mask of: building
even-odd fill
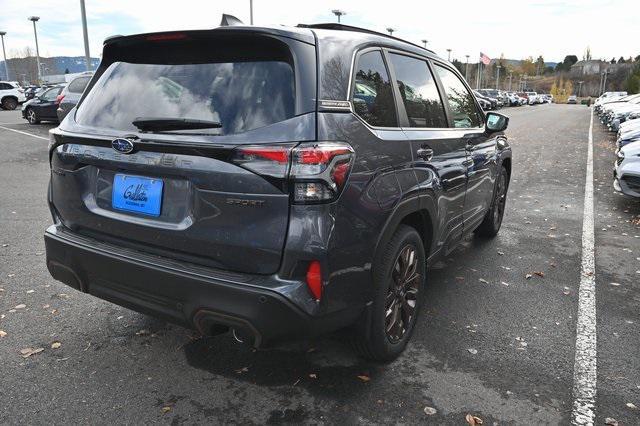
[[[581,60],[572,65],[570,71],[571,74],[576,76],[587,75],[596,75],[604,71],[608,64],[608,63],[601,60]]]

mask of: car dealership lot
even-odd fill
[[[88,422],[240,422],[377,423],[429,421],[435,423],[463,424],[467,412],[489,423],[567,424],[571,416],[585,183],[590,110],[581,105],[542,105],[504,110],[512,118],[507,133],[515,155],[504,225],[498,237],[490,241],[469,239],[452,256],[430,269],[426,308],[406,353],[389,365],[369,364],[357,358],[340,335],[254,352],[236,343],[228,336],[197,338],[196,333],[104,302],[54,281],[46,271],[42,233],[51,221],[45,199],[48,170],[46,146],[48,125],[28,126],[16,111],[0,111],[0,289],[0,329],[7,333],[0,341],[3,375],[1,423]],[[640,202],[616,195],[611,188],[615,138],[593,123],[597,340],[597,369],[596,425],[614,417],[622,424],[638,424],[640,416],[640,384]],[[25,358],[19,353],[24,348],[45,349]],[[436,414],[425,415],[425,407],[435,408]]]

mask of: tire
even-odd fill
[[[398,357],[404,350],[412,334],[424,297],[426,278],[426,257],[421,237],[414,228],[404,225],[400,225],[389,242],[376,254],[373,271],[374,287],[373,304],[361,322],[354,340],[355,349],[365,358],[375,361],[388,362]],[[413,309],[410,308],[413,301]]]
[[[15,110],[18,105],[18,101],[14,98],[9,97],[2,99],[1,106],[6,110]]]
[[[40,120],[38,116],[36,111],[32,108],[28,108],[25,113],[27,120],[31,125],[35,125],[40,123]]]
[[[491,206],[483,221],[475,231],[477,235],[486,238],[494,238],[498,233],[502,223],[505,208],[509,179],[507,171],[505,167],[501,166],[499,177],[497,179]]]

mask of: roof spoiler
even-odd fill
[[[220,26],[240,26],[244,25],[244,24],[241,20],[236,17],[232,15],[227,14],[223,14],[222,17],[221,21]]]

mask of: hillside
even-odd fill
[[[40,57],[41,67],[44,75],[71,73],[81,72],[86,70],[85,60],[84,56],[77,56],[73,57],[67,56],[57,56],[53,57]],[[17,80],[21,82],[34,82],[37,77],[36,57],[27,57],[25,58],[9,58],[8,61],[10,80]],[[5,74],[4,61],[0,61],[0,79],[6,80],[7,78]],[[94,69],[99,65],[100,58],[91,58],[91,68]]]

